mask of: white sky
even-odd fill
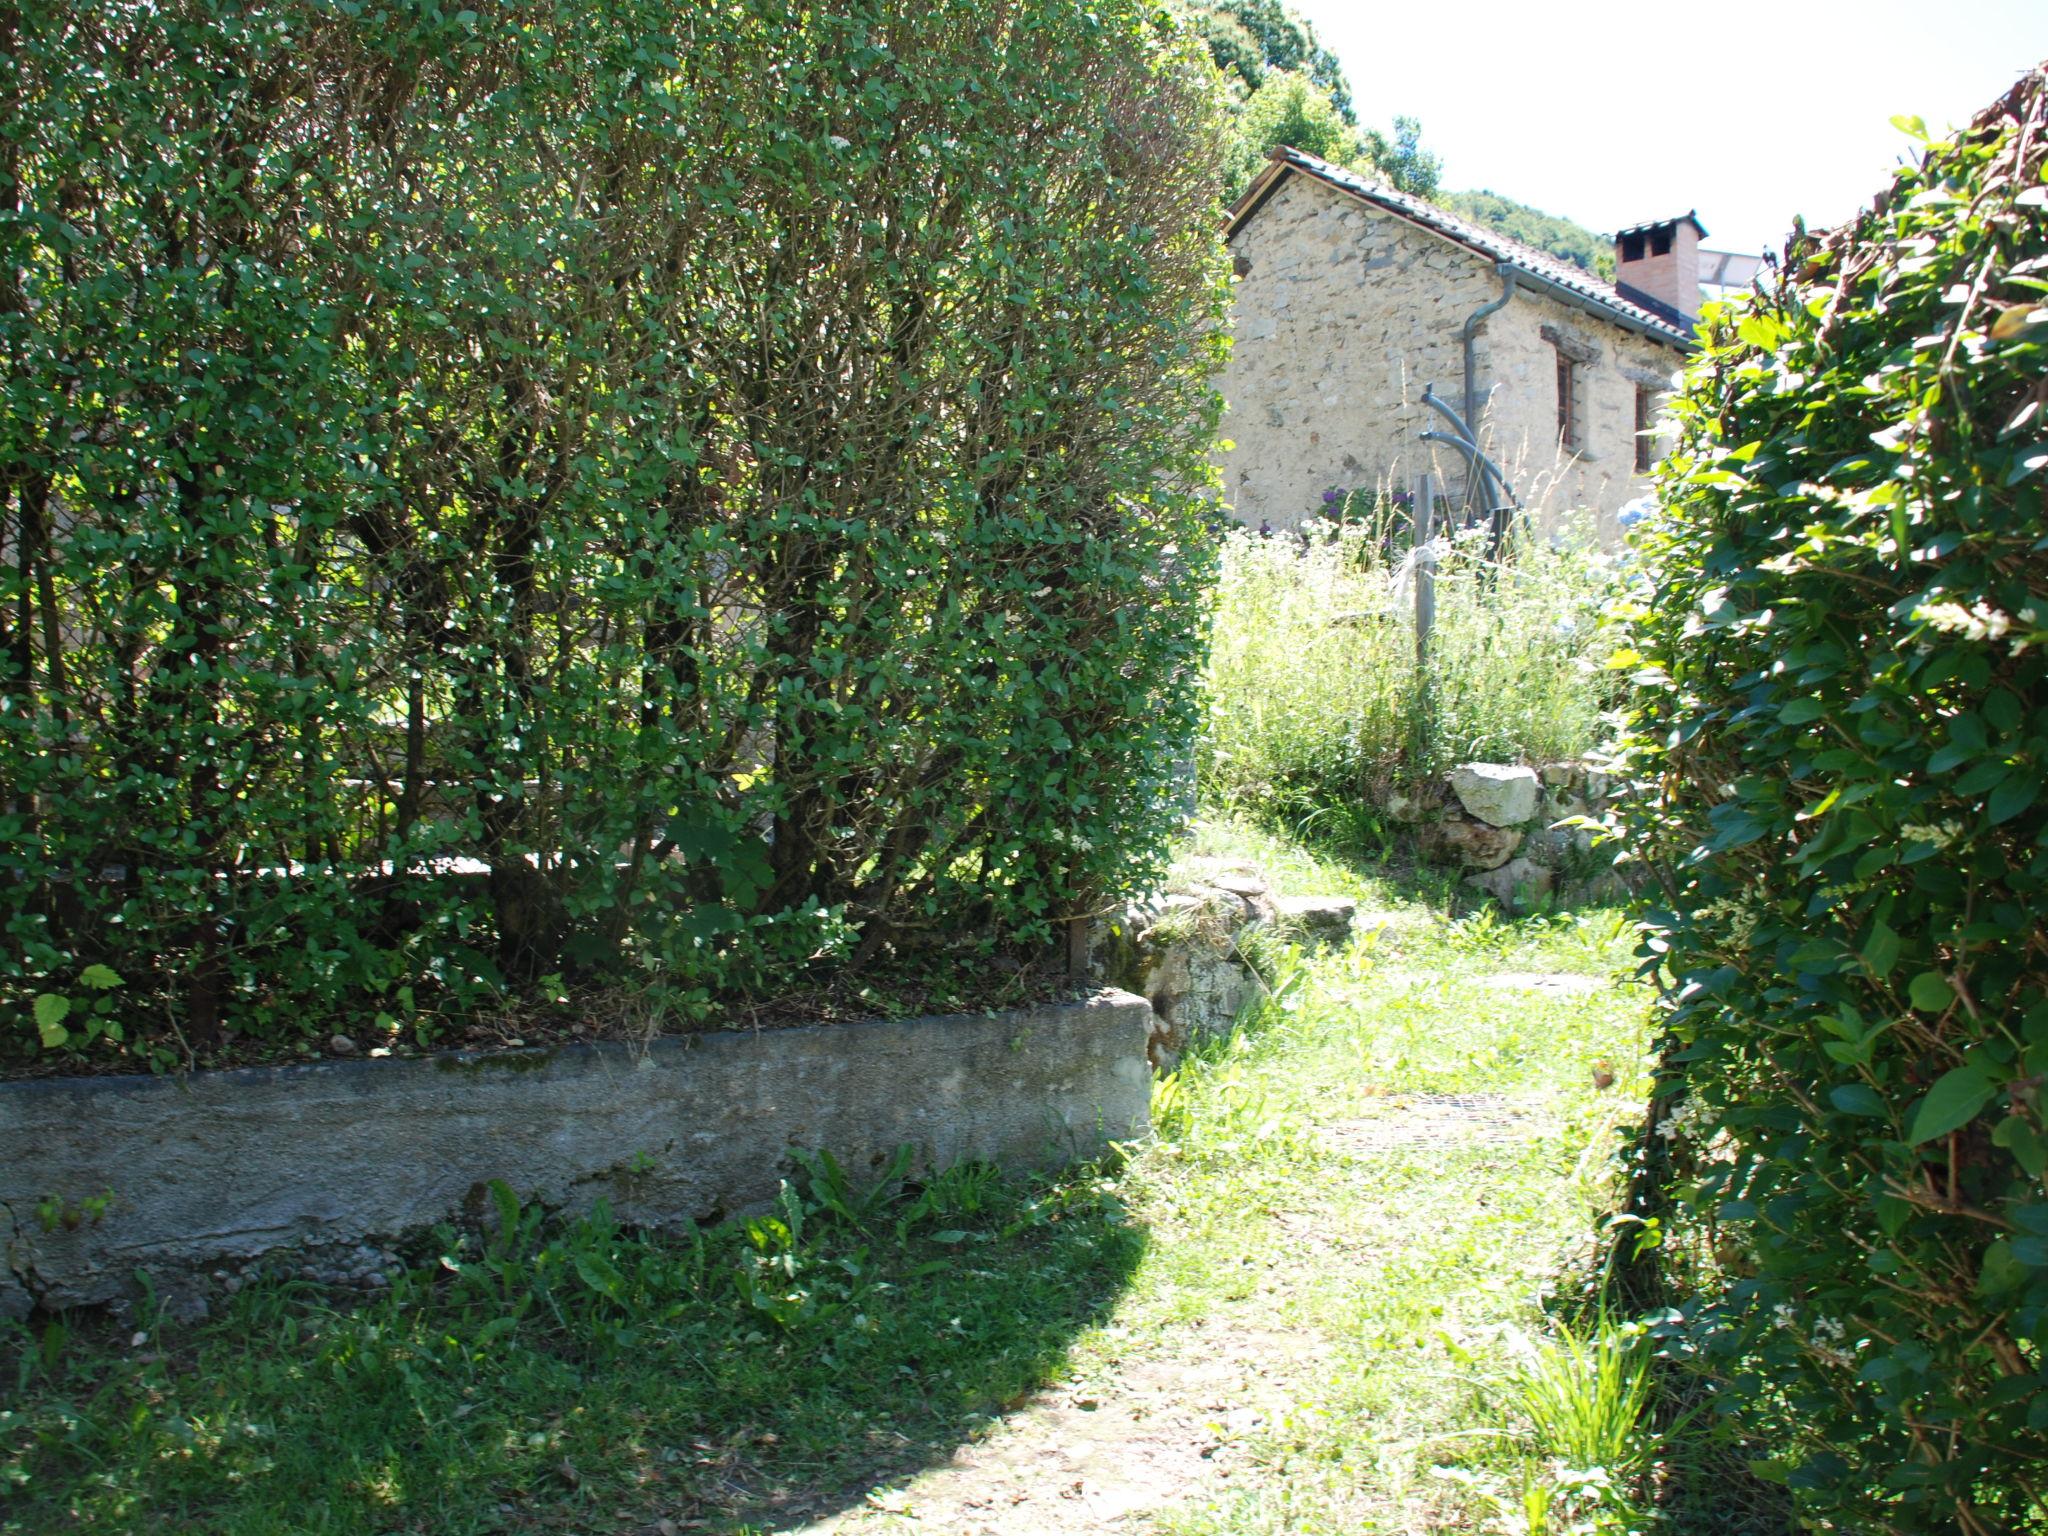
[[[1424,144],[1443,156],[1445,189],[1488,189],[1603,231],[1697,209],[1711,248],[1755,252],[1780,246],[1796,212],[1817,228],[1849,216],[1878,190],[1909,143],[1889,122],[1894,114],[1919,115],[1933,129],[1966,121],[2048,53],[2048,0],[1715,0],[1617,5],[1591,0],[1394,0],[1291,0],[1339,57],[1354,87],[1361,122],[1385,126],[1397,112],[1421,119]]]

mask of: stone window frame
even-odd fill
[[[1669,395],[1674,385],[1671,374],[1637,366],[1624,366],[1620,372],[1636,389],[1638,424],[1654,425],[1657,401]],[[1637,436],[1636,462],[1638,474],[1646,474],[1653,468],[1658,458],[1655,434]]]
[[[1557,364],[1558,446],[1565,452],[1580,458],[1591,458],[1586,439],[1585,389],[1587,372],[1599,361],[1600,349],[1597,343],[1546,323],[1538,328],[1540,336],[1554,348]]]

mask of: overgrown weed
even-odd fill
[[[1385,852],[1393,837],[1373,807],[1396,782],[1418,782],[1463,760],[1539,761],[1580,757],[1600,740],[1613,682],[1597,665],[1595,627],[1612,579],[1612,564],[1582,532],[1569,531],[1553,543],[1526,537],[1500,565],[1485,560],[1483,538],[1458,534],[1440,568],[1431,669],[1418,674],[1409,597],[1400,573],[1371,529],[1333,528],[1320,533],[1263,537],[1240,531],[1228,537],[1218,594],[1199,770],[1201,800],[1218,815],[1245,814],[1353,853]]]

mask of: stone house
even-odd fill
[[[1551,526],[1569,508],[1591,509],[1603,538],[1615,535],[1617,510],[1647,489],[1661,402],[1692,343],[1699,298],[1701,226],[1692,215],[1637,227],[1617,235],[1617,281],[1612,284],[1550,255],[1298,151],[1280,148],[1228,215],[1227,234],[1236,272],[1233,354],[1222,376],[1225,501],[1246,525],[1288,529],[1322,513],[1328,490],[1407,490],[1426,469],[1464,506],[1468,476],[1462,455],[1418,440],[1423,429],[1447,427],[1421,400],[1426,385],[1465,416],[1539,526]]]

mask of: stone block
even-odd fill
[[[1517,858],[1498,868],[1466,877],[1466,885],[1490,897],[1512,913],[1527,910],[1548,897],[1553,889],[1554,877],[1551,871],[1525,858]]]
[[[1334,895],[1285,897],[1279,899],[1278,908],[1281,923],[1298,935],[1305,945],[1349,943],[1359,905],[1354,898]]]
[[[1610,867],[1598,871],[1587,879],[1568,883],[1563,889],[1562,900],[1566,906],[1616,906],[1628,904],[1635,896],[1628,882],[1617,869]]]
[[[1468,814],[1495,827],[1518,826],[1536,818],[1541,785],[1536,771],[1528,767],[1469,762],[1453,770],[1447,777],[1451,788]]]
[[[1151,1088],[1145,1053],[1152,1014],[1142,998],[1107,990],[1078,1001],[984,1014],[888,1020],[493,1053],[328,1061],[306,1065],[151,1077],[59,1078],[0,1083],[0,1214],[13,1213],[0,1312],[20,1310],[23,1291],[47,1308],[119,1301],[138,1267],[160,1277],[159,1294],[281,1249],[345,1253],[481,1211],[489,1181],[502,1178],[520,1198],[565,1211],[587,1210],[601,1196],[623,1222],[650,1228],[682,1227],[772,1200],[797,1148],[827,1148],[857,1177],[870,1176],[907,1142],[925,1171],[973,1158],[1011,1166],[1054,1165],[1146,1132]],[[77,1209],[111,1191],[112,1200],[95,1219],[46,1231],[23,1215],[47,1197]]]
[[[1524,835],[1517,829],[1492,826],[1482,822],[1459,820],[1446,820],[1426,830],[1425,846],[1454,857],[1467,868],[1484,870],[1495,868],[1507,861],[1518,849]]]

